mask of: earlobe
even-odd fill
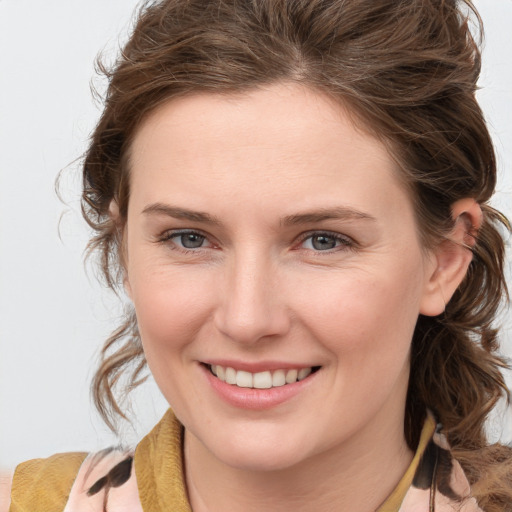
[[[110,202],[109,206],[108,211],[109,216],[112,221],[117,224],[119,220],[119,206],[115,198],[113,198]]]
[[[454,223],[453,229],[447,238],[440,243],[432,252],[432,263],[425,289],[420,306],[420,313],[427,316],[437,316],[443,312],[447,304],[464,278],[473,256],[472,249],[476,242],[478,231],[482,224],[483,215],[479,204],[474,199],[466,198],[455,203],[452,207],[452,216]]]

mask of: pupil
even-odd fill
[[[188,234],[181,235],[181,242],[183,246],[183,247],[192,249],[193,248],[197,248],[201,247],[204,240],[204,237],[200,235],[192,233],[188,233]]]
[[[320,236],[315,236],[312,241],[312,244],[315,249],[320,250],[326,250],[331,249],[336,247],[336,240],[332,237],[324,235],[318,235]]]

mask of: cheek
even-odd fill
[[[166,351],[172,352],[173,348],[177,348],[188,343],[206,322],[210,314],[211,294],[213,287],[209,285],[204,275],[195,274],[190,272],[170,271],[166,269],[165,271],[145,272],[132,288],[132,299],[136,310],[138,323],[144,349],[150,359],[155,351],[159,357],[164,355]]]
[[[399,266],[393,269],[382,265],[377,273],[355,269],[325,281],[312,281],[306,292],[297,291],[295,297],[301,304],[297,307],[303,311],[302,320],[315,335],[330,351],[339,355],[351,355],[352,359],[345,360],[360,368],[362,361],[367,360],[391,362],[395,356],[405,356],[408,352],[419,312],[419,306],[421,295],[421,279],[417,270],[406,266]]]

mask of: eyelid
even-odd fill
[[[353,250],[357,248],[357,244],[355,240],[347,235],[342,234],[342,233],[325,230],[313,230],[302,234],[299,237],[297,245],[299,250],[302,249],[310,251],[315,253],[322,254],[331,254],[338,251],[343,250]],[[325,236],[330,237],[342,242],[340,246],[330,249],[322,251],[318,250],[306,249],[300,247],[306,240],[315,236],[321,236]]]
[[[331,254],[343,250],[355,250],[358,246],[357,242],[349,236],[338,232],[326,230],[311,230],[299,235],[298,240],[294,245],[294,249],[299,250],[305,250],[319,254]],[[206,247],[200,247],[193,249],[181,247],[175,244],[173,248],[183,252],[198,252],[202,249],[218,248],[218,244],[212,240],[213,237],[200,229],[192,228],[179,228],[175,229],[168,229],[161,233],[157,238],[157,243],[161,243],[172,242],[172,239],[180,235],[191,234],[196,234],[206,239],[210,245]],[[308,239],[316,236],[324,236],[333,238],[342,243],[335,248],[324,250],[304,249],[301,245]]]
[[[197,252],[203,249],[215,248],[218,245],[213,241],[211,236],[199,229],[191,228],[180,228],[176,229],[170,229],[166,230],[161,234],[157,238],[157,243],[173,242],[173,238],[180,236],[178,235],[195,234],[205,238],[210,245],[206,247],[200,247],[193,249],[182,247],[175,245],[176,250],[179,250],[183,252]]]

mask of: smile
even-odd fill
[[[240,370],[236,370],[231,367],[224,367],[220,365],[208,365],[210,372],[220,380],[229,384],[242,388],[267,389],[284,386],[290,384],[303,380],[311,374],[317,371],[320,367],[309,367],[294,369],[281,369],[264,371],[256,373]]]

